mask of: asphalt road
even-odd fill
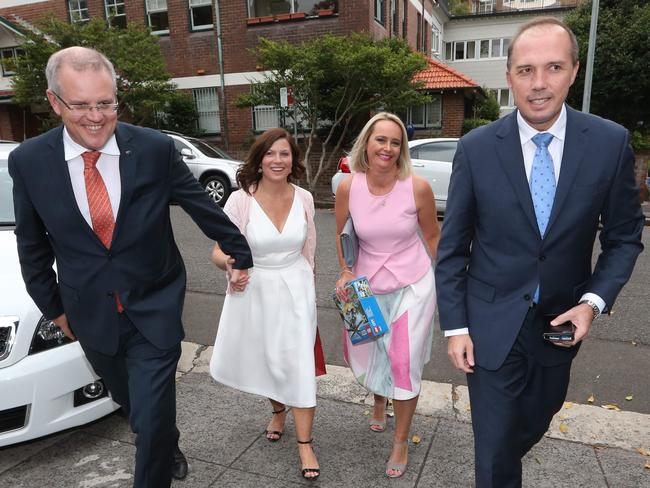
[[[647,251],[639,257],[633,276],[618,298],[612,315],[598,319],[574,363],[567,400],[586,404],[592,394],[597,405],[616,404],[623,410],[650,413],[650,302],[647,288],[650,283],[650,255]],[[226,285],[224,273],[214,267],[209,260],[212,242],[204,236],[179,206],[172,206],[171,211],[175,235],[186,264],[188,276],[188,287],[183,318],[186,331],[186,340],[205,345],[213,345]],[[343,365],[341,339],[342,328],[338,314],[331,302],[330,295],[338,274],[338,265],[335,254],[334,241],[335,228],[333,210],[316,210],[316,225],[318,236],[316,263],[319,328],[328,364]],[[446,354],[446,342],[436,325],[432,357],[424,372],[425,379],[445,383],[466,384],[465,375],[450,367]],[[646,247],[650,246],[650,228],[645,228],[643,240]],[[593,254],[598,253],[598,243]]]

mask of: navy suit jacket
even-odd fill
[[[472,131],[460,140],[454,161],[436,268],[437,293],[441,326],[444,331],[468,326],[474,345],[476,364],[487,369],[499,369],[515,341],[538,283],[541,291],[539,305],[546,314],[560,314],[575,306],[585,291],[599,295],[610,310],[618,294],[631,275],[637,256],[642,250],[641,237],[644,221],[634,176],[634,160],[626,129],[608,120],[567,108],[567,122],[563,157],[552,211],[544,239],[539,232],[524,166],[516,112],[485,126]],[[539,359],[548,365],[558,364],[573,359],[578,347],[566,350],[543,341],[540,330]],[[600,240],[602,251],[592,271],[592,251],[600,221],[602,225]]]
[[[46,318],[55,318],[65,312],[71,327],[83,346],[107,354],[117,351],[119,329],[114,292],[118,291],[126,313],[136,327],[152,344],[161,349],[170,349],[184,337],[181,320],[186,280],[185,268],[174,239],[169,212],[169,201],[178,202],[208,237],[218,242],[225,252],[236,259],[235,268],[252,267],[250,250],[245,239],[222,211],[207,196],[182,160],[169,137],[156,131],[118,123],[115,134],[120,153],[121,198],[111,248],[106,249],[83,217],[76,203],[64,153],[62,126],[26,141],[10,154],[9,170],[14,182],[14,196],[18,250],[23,275],[28,292]],[[56,274],[52,267],[56,258]]]

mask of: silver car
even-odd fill
[[[439,214],[445,212],[448,190],[453,158],[457,148],[458,138],[433,138],[413,140],[408,143],[414,173],[425,179],[433,189],[436,201],[436,208]],[[347,157],[339,159],[338,169],[331,180],[332,191],[335,195],[339,183],[350,173]]]
[[[236,177],[236,172],[243,163],[234,159],[222,150],[213,146],[202,140],[167,131],[163,131],[174,140],[174,144],[183,157],[185,163],[216,204],[223,206],[231,193],[238,188]]]

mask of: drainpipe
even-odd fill
[[[218,56],[220,76],[221,94],[221,104],[223,116],[222,138],[227,152],[229,149],[228,118],[227,103],[226,99],[225,82],[222,41],[221,22],[220,15],[219,0],[214,1],[215,14]]]

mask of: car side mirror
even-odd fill
[[[191,159],[195,159],[196,157],[192,150],[188,148],[182,148],[180,152],[180,153],[184,158]]]

